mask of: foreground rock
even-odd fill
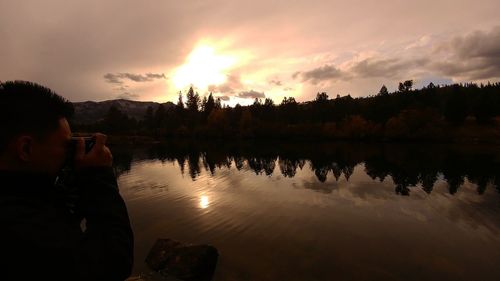
[[[147,265],[153,270],[159,272],[165,276],[172,276],[181,280],[190,281],[209,281],[212,279],[216,266],[219,253],[215,247],[208,245],[192,245],[169,239],[158,239],[147,256],[146,261]]]

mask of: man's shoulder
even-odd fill
[[[43,233],[49,233],[55,231],[61,231],[61,229],[68,228],[70,220],[69,213],[64,207],[62,203],[58,201],[52,180],[46,177],[24,173],[19,173],[15,172],[11,173],[4,172],[0,174],[0,180],[2,184],[0,188],[0,222],[3,232],[10,235],[18,235],[20,240],[23,237],[33,237],[36,235],[44,236]]]
[[[12,194],[0,194],[0,223],[4,229],[10,229],[21,228],[27,231],[31,231],[40,230],[45,231],[55,225],[66,224],[70,221],[68,212],[61,206],[56,205],[53,200],[48,197],[41,197],[27,196]]]

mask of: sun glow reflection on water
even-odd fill
[[[208,196],[203,195],[203,196],[200,197],[199,206],[200,208],[205,209],[210,206],[208,205],[210,204]]]

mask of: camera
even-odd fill
[[[95,144],[95,137],[93,136],[89,136],[85,137],[71,137],[68,149],[66,156],[65,164],[65,168],[72,167],[74,166],[75,155],[79,139],[82,138],[84,139],[85,154],[87,154],[92,148]]]
[[[67,208],[71,215],[72,215],[77,219],[81,219],[81,216],[78,211],[77,204],[79,197],[79,192],[76,184],[75,183],[75,155],[80,137],[73,137],[69,140],[65,162],[58,175],[56,178],[54,185],[56,191],[59,197]],[[95,144],[95,137],[92,136],[88,137],[82,137],[84,140],[85,154],[89,153],[89,152]]]

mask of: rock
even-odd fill
[[[158,271],[167,276],[171,275],[179,279],[187,281],[193,281],[197,280],[204,281],[208,281],[212,280],[219,254],[215,247],[208,245],[192,245],[169,239],[158,239],[150,251],[145,261],[152,270]]]

